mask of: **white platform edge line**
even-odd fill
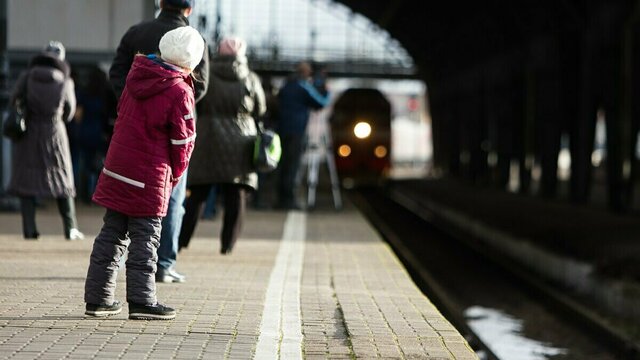
[[[306,213],[292,211],[287,214],[280,246],[272,272],[270,276],[265,298],[259,336],[254,357],[259,360],[288,359],[302,359],[302,337],[300,307],[300,287],[304,250],[304,242],[306,234]]]

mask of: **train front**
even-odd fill
[[[357,185],[381,183],[388,175],[391,162],[391,105],[384,95],[377,89],[347,89],[335,103],[330,122],[332,131],[335,161],[343,186],[350,187]]]

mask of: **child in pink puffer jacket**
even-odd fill
[[[193,149],[195,136],[194,102],[194,89],[190,73],[202,59],[205,46],[201,35],[193,28],[185,26],[167,32],[159,42],[160,55],[136,55],[126,81],[126,85],[118,106],[118,117],[103,169],[93,197],[94,202],[105,207],[104,224],[94,243],[85,286],[86,315],[100,317],[118,314],[123,306],[114,297],[119,262],[127,249],[129,250],[126,262],[127,280],[127,299],[130,319],[171,319],[175,317],[175,310],[158,303],[156,297],[155,276],[162,217],[166,215],[171,190],[186,169]]]

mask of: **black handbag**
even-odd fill
[[[15,107],[10,108],[4,122],[3,127],[3,135],[14,141],[20,140],[26,133],[27,130],[26,121],[23,108],[19,102],[17,102]]]
[[[253,165],[257,172],[270,172],[276,169],[282,153],[281,145],[279,135],[271,130],[263,130],[258,122],[256,122],[257,130],[258,133],[254,145]]]

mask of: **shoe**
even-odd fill
[[[286,203],[281,203],[277,204],[276,208],[280,210],[288,210],[286,211],[293,210],[304,210],[302,206],[299,205],[295,202],[284,202]]]
[[[186,277],[183,275],[177,272],[172,268],[166,269],[158,268],[155,276],[156,282],[163,283],[182,283],[186,281]]]
[[[122,304],[118,301],[114,301],[113,305],[102,305],[92,304],[86,303],[86,309],[85,314],[96,317],[105,317],[118,314],[122,311]]]
[[[25,240],[38,240],[38,239],[40,235],[38,232],[33,232],[35,233],[28,234],[24,234],[24,236],[23,236]]]
[[[163,305],[158,303],[154,305],[143,305],[139,304],[129,303],[129,319],[140,320],[170,320],[176,318],[176,311],[172,308]]]
[[[301,206],[297,204],[287,204],[282,208],[283,210],[292,211],[301,211],[305,209]]]
[[[72,228],[71,230],[70,228],[69,235],[65,237],[67,238],[65,239],[72,241],[79,240],[83,240],[85,236],[83,236],[85,235],[76,228]]]
[[[272,208],[270,204],[265,202],[259,201],[261,202],[256,202],[252,205],[255,210],[271,210]]]
[[[232,250],[231,248],[222,248],[220,252],[223,255],[227,255],[231,254]]]

